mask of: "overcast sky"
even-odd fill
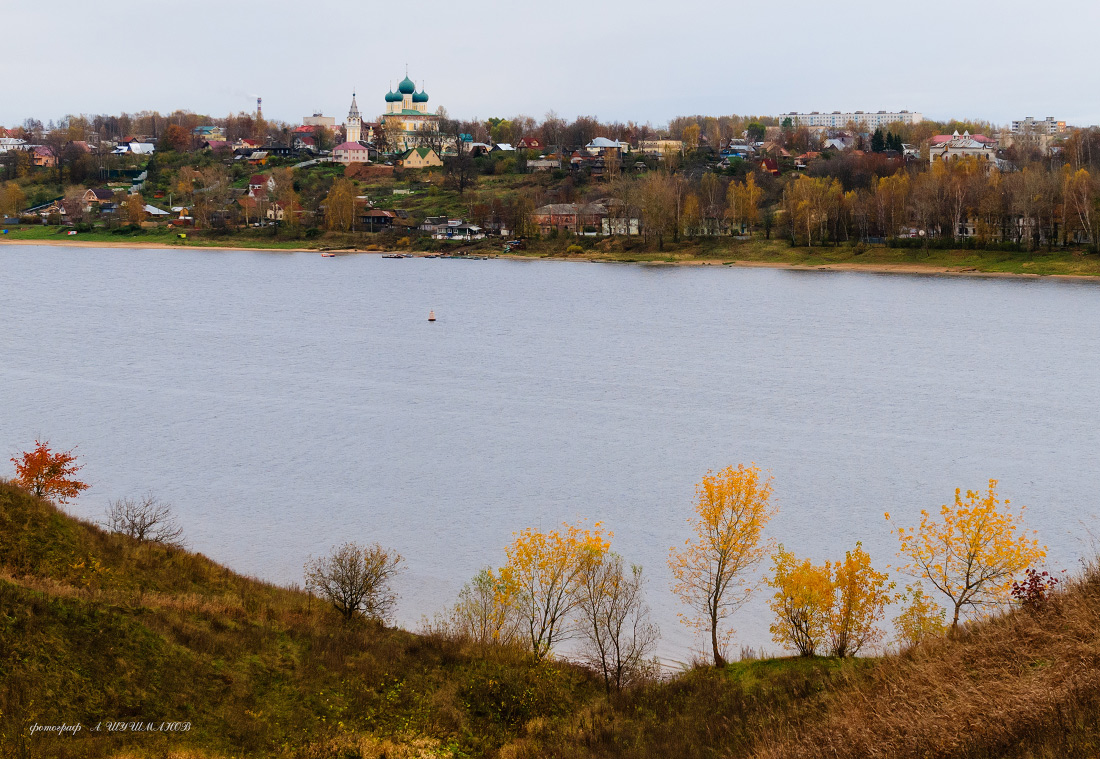
[[[0,99],[0,125],[13,126],[32,116],[46,122],[66,114],[183,109],[220,116],[254,108],[259,93],[267,117],[294,122],[318,109],[343,121],[353,89],[367,119],[383,112],[385,91],[408,72],[418,85],[425,82],[433,111],[440,104],[458,118],[527,115],[540,119],[551,109],[567,119],[581,114],[661,125],[678,114],[775,114],[792,110],[912,110],[931,118],[980,118],[1003,124],[1015,118],[1052,116],[1079,125],[1100,124],[1100,65],[1094,36],[1100,23],[1098,0],[1002,0],[998,3],[855,1],[783,0],[750,3],[737,0],[559,0],[547,4],[492,0],[393,2],[314,0],[226,0],[212,4],[140,0],[113,6],[74,0],[54,0],[46,5],[0,0],[0,34],[5,87]]]

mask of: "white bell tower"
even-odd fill
[[[354,92],[346,124],[346,136],[345,138],[347,142],[359,142],[361,135],[361,118],[356,103],[355,94]]]

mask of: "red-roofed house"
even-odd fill
[[[795,158],[795,162],[794,164],[796,169],[805,169],[810,161],[817,159],[821,157],[821,153],[817,151],[809,151]]]
[[[55,167],[57,164],[57,158],[52,149],[47,146],[38,146],[33,149],[33,162],[35,166],[44,167]]]
[[[261,174],[251,175],[249,180],[248,193],[249,196],[255,197],[258,191],[269,192],[273,192],[275,188],[274,178]]]
[[[543,147],[543,143],[536,137],[530,136],[526,136],[517,141],[515,146],[517,149],[530,150],[541,150]]]
[[[360,163],[364,164],[369,163],[369,149],[357,142],[345,142],[335,147],[332,152],[332,156],[334,161],[346,164],[356,163]]]
[[[938,135],[930,139],[929,148],[930,163],[970,157],[974,157],[981,161],[995,162],[996,156],[997,141],[983,135],[971,135],[966,130],[961,136],[957,130],[951,135]]]
[[[779,168],[778,163],[775,159],[769,158],[764,158],[756,162],[757,166],[762,170],[767,172],[775,176],[779,176]]]

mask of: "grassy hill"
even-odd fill
[[[1017,611],[972,628],[956,640],[940,640],[883,660],[782,659],[736,663],[723,670],[699,669],[607,699],[596,679],[583,669],[561,662],[537,664],[520,652],[419,635],[366,623],[344,625],[333,611],[305,593],[242,577],[195,553],[136,543],[70,516],[0,480],[0,757],[304,757],[684,757],[1060,757],[1100,755],[1100,578],[1093,572],[1064,591],[1041,615]],[[149,723],[190,722],[187,733],[107,731],[108,721]],[[30,732],[34,725],[83,724],[75,737]]]

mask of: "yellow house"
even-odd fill
[[[429,147],[419,147],[409,149],[398,158],[397,164],[403,168],[410,169],[417,169],[443,166],[442,161],[433,149]]]

